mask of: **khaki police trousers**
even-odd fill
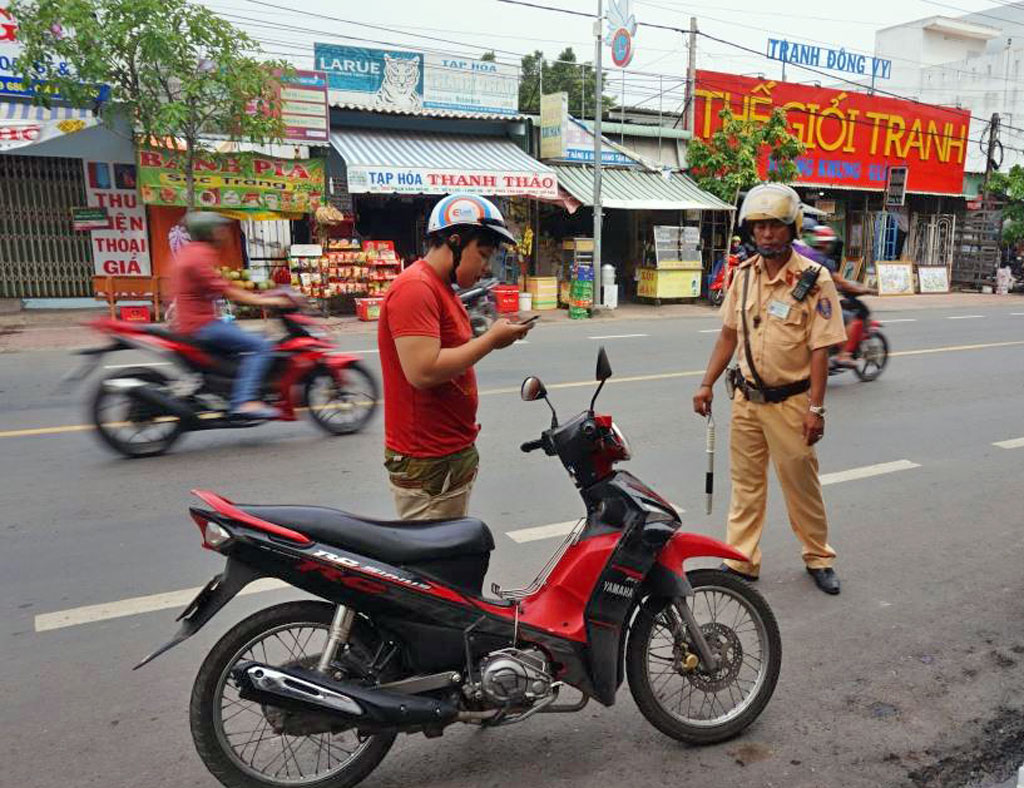
[[[759,404],[748,402],[738,390],[732,405],[730,450],[732,491],[727,530],[727,542],[751,558],[748,564],[726,561],[733,569],[754,576],[758,575],[762,558],[759,546],[766,512],[768,459],[772,460],[783,491],[791,526],[803,545],[802,556],[807,568],[827,568],[833,564],[836,553],[827,543],[828,527],[818,472],[819,468],[815,450],[803,440],[803,421],[809,402],[807,394],[793,396],[781,403]]]

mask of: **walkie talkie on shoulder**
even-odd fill
[[[820,266],[816,265],[804,270],[792,292],[792,297],[798,302],[802,302],[807,296],[816,283],[821,270]]]

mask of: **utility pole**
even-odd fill
[[[593,237],[594,247],[593,257],[594,279],[594,308],[598,308],[602,302],[601,279],[601,247],[603,214],[601,201],[602,171],[602,132],[601,128],[603,109],[602,61],[604,16],[603,15],[603,0],[598,0],[598,13],[594,23],[595,45],[595,114],[593,127],[594,145]]]
[[[696,61],[697,21],[696,17],[691,17],[688,44],[688,59],[686,93],[686,129],[693,134],[695,127],[695,83]]]
[[[998,139],[1000,124],[1000,114],[996,112],[992,114],[989,129],[987,152],[983,192],[985,202],[987,203],[989,191],[989,184],[990,176],[995,164],[994,156],[996,147],[1000,144]]]

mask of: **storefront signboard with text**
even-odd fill
[[[961,194],[970,120],[970,111],[881,96],[698,70],[696,82],[695,136],[706,140],[721,127],[719,112],[728,106],[737,118],[766,121],[775,107],[786,111],[790,129],[808,148],[795,162],[799,171],[797,184],[885,191],[889,166],[908,166],[906,189],[908,193],[955,195]],[[762,177],[770,166],[765,153],[760,163]]]
[[[197,158],[194,168],[196,203],[199,207],[257,214],[268,212],[295,213],[310,213],[320,206],[325,184],[325,165],[323,159],[286,159],[256,154],[232,154],[204,152]],[[185,206],[187,202],[184,154],[168,150],[142,150],[139,154],[139,179],[143,201],[150,205]]]
[[[106,210],[109,222],[107,228],[92,230],[91,235],[95,274],[103,276],[121,276],[128,275],[151,276],[151,268],[148,229],[145,207],[139,197],[136,165],[132,163],[84,161],[87,206]]]
[[[329,116],[327,78],[325,74],[313,71],[295,70],[287,75],[277,74],[274,92],[280,107],[281,119],[284,125],[283,141],[304,144],[327,144],[329,135]],[[249,111],[252,115],[257,111],[254,105],[250,105]]]
[[[350,193],[413,194],[447,194],[453,191],[463,191],[490,196],[524,196],[553,199],[558,197],[557,176],[552,172],[510,172],[476,171],[457,169],[436,169],[354,165],[348,167],[348,185]]]
[[[3,117],[20,113],[21,107],[0,103],[0,153],[34,145],[61,137],[67,134],[72,134],[97,125],[97,118],[93,116],[66,118],[45,117],[41,119],[33,117]],[[30,107],[27,115],[44,114],[46,110]]]
[[[438,55],[425,54],[424,61],[423,103],[426,108],[461,112],[518,115],[519,69],[515,66],[487,61],[461,59]]]

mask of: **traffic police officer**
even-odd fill
[[[736,354],[738,366],[729,370],[727,383],[733,397],[730,444],[732,495],[727,530],[727,542],[750,557],[749,563],[727,562],[721,568],[752,581],[758,577],[761,560],[760,542],[766,510],[768,458],[772,459],[784,493],[791,526],[802,543],[804,564],[822,592],[839,594],[839,581],[832,567],[836,553],[827,543],[827,524],[814,445],[824,435],[824,400],[828,371],[828,348],[846,339],[837,292],[827,270],[794,251],[791,242],[801,234],[802,204],[793,188],[768,182],[751,189],[740,208],[739,223],[749,231],[758,252],[738,268],[721,308],[724,324],[693,402],[696,413],[709,416],[713,397],[712,387]]]

